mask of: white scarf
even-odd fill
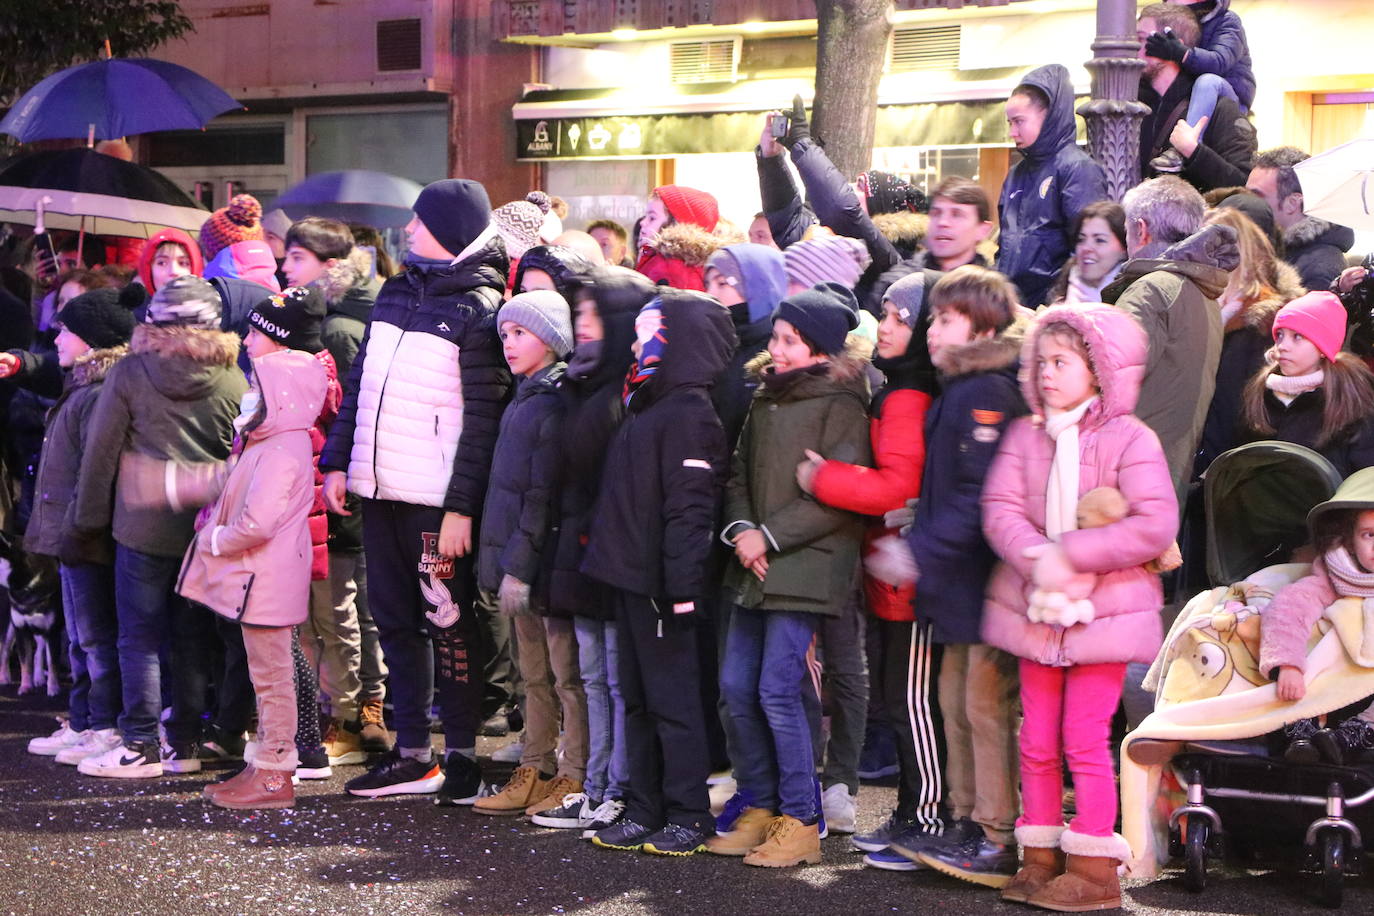
[[[1083,279],[1076,263],[1070,267],[1070,272],[1064,302],[1068,304],[1089,303],[1096,303],[1101,301],[1101,293],[1119,274],[1125,262],[1125,258],[1116,265],[1095,284]]]
[[[1046,495],[1046,535],[1056,542],[1063,533],[1077,529],[1077,505],[1079,494],[1080,453],[1079,446],[1079,423],[1090,407],[1099,399],[1093,395],[1073,409],[1062,411],[1046,410],[1045,430],[1055,442],[1055,452],[1051,466]]]

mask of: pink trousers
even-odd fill
[[[1024,718],[1020,734],[1020,759],[1023,811],[1017,825],[1062,826],[1063,760],[1067,761],[1073,779],[1077,813],[1069,827],[1076,833],[1094,836],[1112,836],[1118,807],[1117,790],[1110,746],[1110,724],[1121,694],[1126,665],[1122,663],[1053,667],[1020,659],[1020,691]]]

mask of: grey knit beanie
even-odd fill
[[[155,292],[147,307],[145,322],[156,325],[175,325],[213,329],[218,329],[221,323],[222,301],[220,295],[209,282],[193,275],[185,275],[170,280]]]
[[[553,350],[560,360],[573,350],[574,340],[570,309],[566,300],[556,292],[549,290],[533,290],[514,295],[498,312],[498,327],[505,322],[514,322],[530,331]]]

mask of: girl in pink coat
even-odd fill
[[[248,665],[259,708],[258,749],[253,762],[231,780],[205,787],[206,797],[217,806],[231,808],[288,808],[295,803],[291,779],[298,763],[295,740],[297,717],[292,655],[293,627],[303,623],[308,613],[312,551],[308,517],[314,500],[314,468],[310,432],[325,400],[328,382],[326,367],[308,353],[282,349],[253,358],[254,387],[260,391],[259,409],[240,434],[246,443],[183,564],[178,591],[187,598],[241,624]]]
[[[981,501],[986,540],[1001,559],[989,583],[982,630],[983,641],[1019,657],[1023,719],[1020,741],[1023,810],[1015,834],[1024,851],[1024,867],[1003,890],[1004,898],[1059,911],[1120,906],[1116,867],[1130,849],[1113,830],[1118,804],[1109,741],[1110,722],[1120,697],[1127,662],[1153,660],[1162,640],[1160,580],[1143,567],[1173,543],[1179,513],[1165,457],[1155,434],[1133,415],[1148,352],[1145,332],[1130,314],[1104,304],[1050,308],[1042,313],[1023,346],[1020,381],[1032,415],[1012,422],[986,479]],[[1118,488],[1130,505],[1123,520],[1095,529],[1077,531],[1076,508],[1080,496],[1097,487]],[[1066,627],[1028,615],[1030,593],[1036,589],[1090,600],[1093,619]],[[1062,759],[1072,772],[1078,813],[1066,829],[1062,817]]]

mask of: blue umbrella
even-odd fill
[[[165,61],[141,58],[114,58],[69,67],[44,79],[19,99],[0,123],[0,131],[16,137],[20,142],[66,138],[110,139],[162,130],[199,129],[215,116],[243,106],[213,83],[193,71]]]
[[[316,174],[288,189],[275,199],[273,206],[281,208],[294,220],[310,216],[325,217],[382,228],[403,226],[409,221],[414,203],[422,188],[414,181],[386,173],[367,170],[344,170]]]

